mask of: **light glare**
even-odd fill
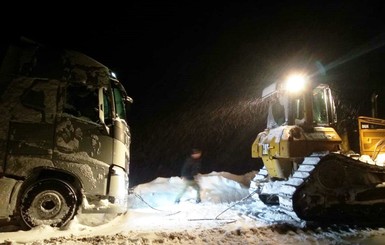
[[[293,75],[291,75],[287,78],[286,83],[286,90],[290,92],[298,92],[303,90],[305,86],[306,82],[305,76],[297,74]]]

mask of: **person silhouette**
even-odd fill
[[[194,148],[191,152],[190,156],[186,158],[186,159],[183,165],[181,173],[181,177],[182,177],[184,182],[184,186],[182,190],[177,196],[175,202],[175,203],[179,203],[181,198],[185,193],[188,188],[191,187],[195,189],[196,191],[196,203],[200,203],[201,202],[200,191],[200,186],[198,182],[196,177],[200,170],[201,166],[202,151],[200,149]]]

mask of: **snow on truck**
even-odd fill
[[[275,205],[281,211],[288,214],[296,220],[352,223],[357,225],[359,221],[371,222],[383,221],[385,216],[385,168],[383,162],[378,158],[385,155],[385,120],[371,117],[358,117],[358,124],[360,155],[342,148],[344,141],[347,137],[341,136],[336,132],[337,118],[332,92],[327,84],[318,84],[308,76],[296,74],[284,81],[274,83],[263,90],[262,98],[269,103],[267,117],[267,126],[265,130],[259,133],[252,145],[252,158],[262,158],[264,166],[256,175],[250,186],[250,193],[258,193],[253,197],[269,205]]]
[[[5,55],[0,70],[0,189],[0,220],[19,221],[26,229],[42,224],[60,227],[72,219],[81,206],[83,212],[111,212],[120,213],[126,211],[128,206],[128,183],[130,134],[126,118],[126,108],[133,101],[127,95],[122,85],[108,68],[87,56],[74,51],[53,49],[27,40],[23,40],[10,46]]]

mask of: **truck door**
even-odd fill
[[[72,173],[80,178],[86,193],[103,194],[106,189],[106,178],[112,159],[113,145],[111,137],[109,137],[108,127],[100,120],[99,113],[99,108],[100,104],[99,97],[99,88],[85,85],[85,84],[76,83],[67,85],[64,90],[63,103],[63,113],[58,117],[55,132],[55,159],[56,165],[64,170]]]

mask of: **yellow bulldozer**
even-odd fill
[[[250,193],[257,193],[254,197],[268,205],[278,205],[279,209],[297,220],[342,223],[355,223],[361,221],[377,221],[385,215],[385,169],[383,161],[385,154],[385,120],[362,116],[358,118],[358,126],[360,153],[355,153],[346,149],[346,137],[335,130],[338,120],[332,91],[327,84],[318,84],[305,74],[296,74],[274,83],[264,89],[261,98],[268,103],[267,123],[266,129],[258,134],[251,147],[253,158],[261,158],[264,165],[251,182]]]

